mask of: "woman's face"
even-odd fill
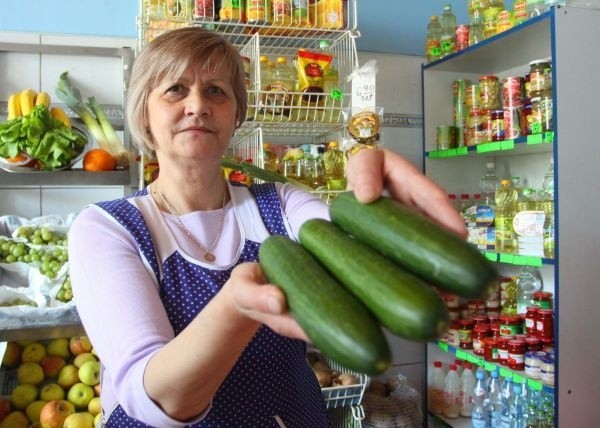
[[[220,159],[227,148],[235,129],[237,103],[230,82],[230,72],[219,67],[213,68],[198,66],[192,66],[177,80],[168,77],[150,92],[147,105],[150,130],[157,154],[167,156],[176,162],[180,160],[202,159],[212,157]]]

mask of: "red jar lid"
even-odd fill
[[[551,299],[553,295],[551,292],[541,291],[537,291],[533,293],[533,298],[536,300],[549,300]]]
[[[524,341],[520,339],[511,339],[513,340],[509,340],[508,344],[510,345],[508,346],[525,346],[525,341]]]
[[[542,342],[541,341],[539,338],[535,337],[527,337],[526,339],[525,337],[525,342],[529,345],[535,344],[536,345]]]
[[[474,325],[474,321],[472,319],[462,318],[464,319],[459,319],[458,322],[459,323],[461,327],[471,327]]]
[[[497,81],[499,80],[497,76],[493,75],[483,75],[485,76],[480,76],[479,79],[480,83],[481,81],[490,80]]]
[[[496,340],[498,339],[491,337],[493,338],[485,338],[484,340],[484,344],[491,345],[496,345],[498,341]]]
[[[539,309],[538,314],[540,315],[544,315],[548,316],[553,315],[554,312],[553,309]]]
[[[485,332],[489,331],[489,324],[485,323],[479,323],[474,325],[474,331],[481,332]]]
[[[499,336],[497,339],[498,343],[501,343],[508,344],[509,341],[514,340],[514,336]]]
[[[499,318],[501,323],[506,322],[520,322],[521,318],[519,315],[508,315],[504,314],[506,315],[500,315],[500,317]]]
[[[449,330],[457,330],[461,327],[460,326],[458,323],[454,322],[449,325]]]
[[[489,318],[485,315],[475,315],[477,316],[473,316],[472,318],[475,324],[487,323],[488,319]]]
[[[527,312],[538,312],[539,309],[541,309],[537,306],[527,306],[526,309]]]
[[[487,314],[489,315],[487,316],[491,325],[492,324],[499,322],[500,315],[491,314]]]

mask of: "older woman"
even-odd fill
[[[192,27],[167,32],[148,44],[136,60],[130,81],[127,114],[133,140],[141,149],[154,151],[161,169],[158,179],[146,188],[125,198],[91,205],[79,214],[69,232],[70,271],[78,314],[103,363],[102,386],[103,422],[109,427],[280,427],[329,427],[329,419],[318,384],[305,358],[307,337],[286,310],[285,296],[276,285],[266,284],[257,261],[258,246],[271,233],[287,234],[295,240],[300,224],[312,217],[328,218],[326,206],[318,198],[290,185],[268,184],[251,187],[232,186],[223,179],[220,163],[234,133],[246,116],[246,92],[241,59],[236,49],[217,34]],[[385,186],[396,199],[416,206],[459,233],[464,233],[461,221],[447,201],[445,193],[397,154],[381,150],[363,150],[350,158],[349,181],[360,200],[367,202],[377,198]]]

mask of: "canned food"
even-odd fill
[[[459,101],[464,101],[466,96],[466,89],[471,83],[471,81],[466,79],[458,79],[453,81],[453,98],[455,103]]]
[[[549,60],[545,59],[540,59],[529,62],[530,70],[530,91],[531,97],[533,97],[548,89],[546,79],[549,74],[549,69],[551,69],[551,64]]]
[[[466,93],[466,97],[465,102],[468,107],[473,108],[480,106],[480,89],[478,84],[474,84],[467,86]]]
[[[456,147],[455,126],[437,126],[437,150],[445,150]]]
[[[482,76],[479,78],[480,96],[480,107],[483,109],[497,109],[500,107],[499,94],[499,80],[497,76],[491,75],[486,76]]]

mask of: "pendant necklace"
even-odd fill
[[[175,218],[179,227],[189,238],[193,242],[202,250],[204,260],[210,263],[214,262],[216,258],[212,251],[219,240],[224,225],[226,197],[227,193],[226,188],[223,189],[222,208],[222,213],[219,226],[216,237],[208,247],[203,246],[190,232],[185,226],[174,208],[159,189],[155,191],[160,197],[162,201],[168,210]]]

